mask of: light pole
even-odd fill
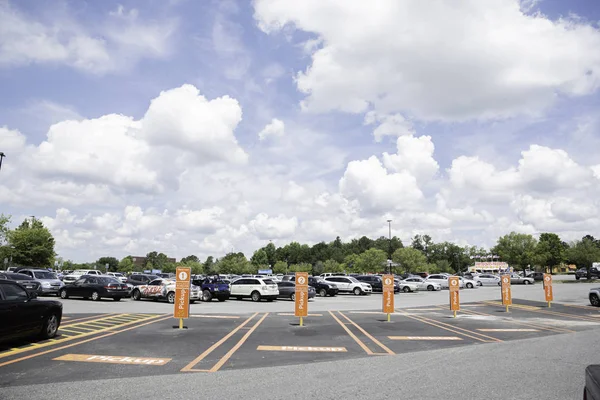
[[[389,272],[391,275],[392,271],[392,252],[391,233],[391,224],[392,220],[390,219],[387,220],[389,227],[389,247],[388,252],[389,260]]]
[[[1,171],[2,161],[5,156],[6,157],[4,153],[2,152],[0,152],[0,169]]]

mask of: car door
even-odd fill
[[[81,295],[84,297],[91,297],[93,292],[98,290],[98,284],[99,286],[98,278],[94,276],[88,276],[85,281],[86,282],[81,285]]]
[[[85,276],[76,280],[76,281],[69,285],[66,288],[68,296],[76,296],[74,297],[84,296],[85,289],[84,285],[85,285],[87,280],[87,276]]]
[[[163,283],[164,283],[163,279],[157,279],[148,283],[148,284],[143,290],[143,296],[145,297],[152,298],[156,298],[160,296],[163,290]]]
[[[25,334],[41,329],[43,304],[30,298],[25,288],[16,283],[10,282],[2,282],[0,286],[0,319],[3,323],[1,324],[7,331],[2,336],[9,336]]]
[[[344,287],[343,282],[340,281],[340,278],[331,276],[330,277],[326,277],[325,280],[333,283],[338,287],[339,291],[343,291],[345,290]]]
[[[231,290],[230,292],[231,296],[243,296],[244,288],[246,279],[245,278],[241,278],[231,283]]]
[[[294,287],[295,287],[293,283],[288,281],[289,282],[282,282],[278,284],[279,293],[279,297],[286,298],[291,296]]]

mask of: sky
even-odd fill
[[[311,244],[343,238],[388,236],[388,219],[392,219],[392,234],[407,242],[416,234],[429,234],[435,242],[452,241],[462,245],[493,246],[498,237],[513,231],[532,234],[555,232],[568,242],[589,234],[600,236],[600,93],[600,7],[595,0],[464,0],[455,2],[410,0],[198,1],[187,0],[73,1],[0,0],[0,151],[6,154],[0,173],[0,213],[13,215],[13,227],[31,215],[42,220],[55,237],[58,256],[78,262],[92,261],[102,256],[144,255],[153,250],[178,258],[193,254],[203,258],[241,251],[248,255],[271,241],[279,247],[294,241]]]

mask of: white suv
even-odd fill
[[[230,292],[230,296],[238,299],[239,300],[243,298],[248,297],[252,299],[252,301],[257,302],[264,298],[268,301],[272,301],[278,297],[279,293],[277,284],[271,280],[267,279],[248,277],[243,277],[230,283],[231,288]]]
[[[353,293],[356,295],[366,294],[365,295],[372,293],[372,288],[370,284],[358,281],[356,278],[347,276],[330,276],[323,279],[327,283],[333,284],[337,286],[340,292],[348,292]]]
[[[122,273],[116,272],[107,272],[105,275],[114,277],[115,278],[119,280],[123,283],[126,283],[127,279]]]
[[[95,270],[75,270],[70,274],[63,277],[63,281],[65,284],[74,282],[78,279],[83,275],[102,275],[101,271]]]

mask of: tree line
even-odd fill
[[[489,249],[475,246],[461,246],[447,241],[435,243],[429,235],[415,235],[406,247],[400,239],[394,236],[390,239],[383,236],[373,239],[365,236],[345,242],[339,236],[330,242],[321,242],[311,245],[294,242],[278,247],[271,242],[253,252],[249,259],[243,252],[232,252],[217,258],[210,256],[203,260],[192,254],[174,264],[165,253],[154,251],[147,253],[143,263],[136,263],[131,255],[120,259],[110,256],[102,257],[95,261],[87,263],[60,262],[59,267],[67,270],[92,268],[103,269],[108,264],[108,271],[131,272],[158,269],[164,272],[174,272],[177,265],[190,266],[194,274],[252,274],[261,269],[271,269],[274,273],[307,272],[318,274],[325,272],[353,272],[362,273],[387,271],[390,259],[393,272],[457,273],[465,270],[476,261],[494,255],[516,269],[521,270],[528,268],[540,270],[550,270],[564,264],[574,264],[580,268],[590,268],[593,262],[600,262],[600,241],[589,235],[567,244],[556,233],[542,233],[537,240],[533,235],[512,232],[499,238],[495,246]],[[0,261],[11,257],[12,264],[41,267],[53,267],[57,259],[54,250],[54,238],[42,222],[34,218],[25,220],[14,230],[7,228],[11,218],[0,214]]]

